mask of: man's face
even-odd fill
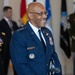
[[[9,19],[13,18],[12,17],[12,9],[8,9],[8,10],[4,12],[5,17],[7,17]]]
[[[34,9],[34,11],[30,12],[32,14],[32,18],[31,21],[33,25],[39,28],[44,27],[46,23],[47,13],[44,7],[42,5],[40,6],[36,6]]]

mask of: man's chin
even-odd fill
[[[42,27],[45,27],[45,25],[42,25]]]

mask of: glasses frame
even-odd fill
[[[47,17],[48,13],[47,11],[43,12],[29,12],[33,14],[38,14],[39,16],[46,15]]]

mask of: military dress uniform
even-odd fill
[[[69,35],[71,39],[71,48],[73,60],[73,62],[74,72],[73,70],[74,74],[75,75],[75,13],[73,13],[69,15],[68,18],[68,29]]]
[[[13,33],[13,34],[10,45],[10,53],[12,62],[16,71],[18,75],[51,75],[49,74],[50,70],[49,67],[50,69],[50,59],[52,58],[54,61],[55,68],[56,67],[60,69],[60,72],[58,73],[53,74],[55,75],[62,75],[61,67],[60,63],[58,59],[58,57],[55,51],[54,43],[52,35],[50,31],[46,28],[42,28],[42,32],[44,36],[46,43],[46,51],[45,53],[44,48],[41,42],[36,35],[29,24],[28,22],[25,27],[21,28]]]
[[[5,57],[5,65],[4,66],[5,67],[5,75],[7,75],[8,74],[8,66],[9,66],[9,62],[11,58],[10,58],[10,49],[9,50],[10,40],[11,40],[12,34],[16,30],[19,28],[16,22],[12,20],[9,22],[9,20],[7,22],[5,18],[4,18],[0,21],[0,32],[4,32],[6,34],[6,38],[8,39],[6,41],[7,41],[7,48],[5,50],[6,51],[6,54],[5,55],[7,56]],[[17,75],[14,69],[14,75]],[[9,23],[8,23],[9,22]],[[4,52],[5,53],[5,52]]]
[[[5,72],[4,64],[6,55],[5,56],[7,47],[7,41],[6,34],[4,32],[0,32],[0,75],[6,75],[4,74]],[[6,42],[5,43],[5,41],[6,41]]]

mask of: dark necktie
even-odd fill
[[[37,31],[39,32],[39,35],[43,46],[46,53],[46,47],[43,39],[41,34],[41,30]]]

